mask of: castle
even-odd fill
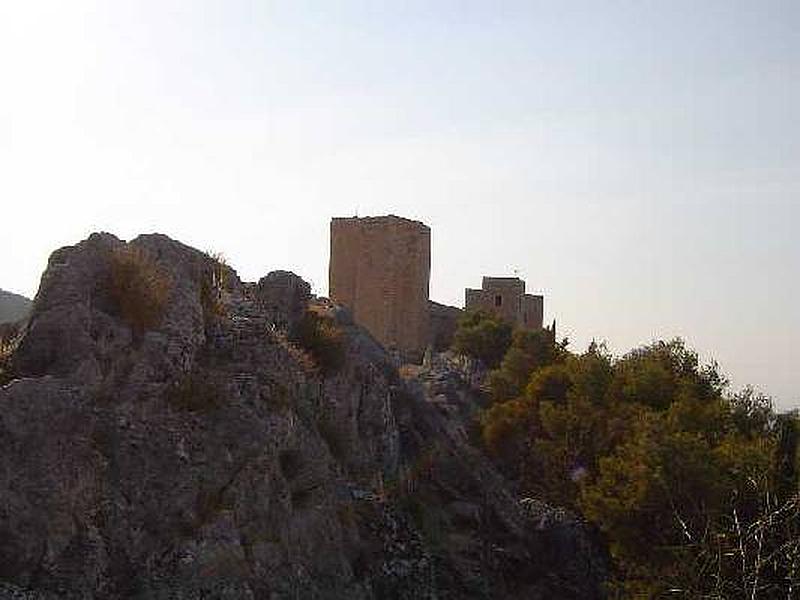
[[[448,347],[462,310],[429,301],[429,288],[431,261],[431,230],[426,224],[392,215],[376,217],[332,218],[330,235],[329,294],[332,300],[350,309],[356,322],[363,326],[387,349],[397,352],[405,361],[418,362],[428,346],[438,350]],[[502,278],[484,277],[482,290],[466,289],[466,310],[487,310],[520,328],[534,329],[542,327],[543,311],[543,297],[525,293],[525,282],[517,278]]]
[[[429,326],[429,288],[431,253],[430,247],[431,233],[430,228],[419,222],[391,215],[382,217],[352,218],[334,218],[331,222],[331,249],[329,275],[329,291],[331,299],[350,308],[356,322],[363,326],[388,349],[396,350],[413,362],[419,359],[427,346]]]
[[[483,277],[482,289],[466,289],[465,298],[465,307],[466,311],[481,310],[491,312],[508,322],[519,328],[528,329],[540,329],[543,325],[543,296],[537,295],[525,294],[525,281],[515,277]]]

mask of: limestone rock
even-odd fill
[[[222,267],[209,256],[160,235],[141,236],[128,244],[109,234],[96,234],[79,244],[53,253],[31,316],[12,359],[16,378],[0,390],[0,593],[22,598],[301,598],[322,599],[435,598],[597,598],[602,573],[581,570],[590,540],[571,525],[552,535],[536,526],[492,464],[469,442],[469,421],[482,400],[457,361],[437,357],[417,373],[403,380],[385,350],[338,307],[327,301],[308,299],[308,286],[293,274],[268,275],[258,286],[242,283],[230,269],[209,297],[208,276]],[[108,287],[113,252],[130,246],[144,250],[172,280],[170,295],[159,323],[138,334],[121,316]],[[322,373],[308,350],[290,343],[279,324],[290,322],[307,305],[323,318],[330,318],[342,335],[344,360],[337,372]],[[557,544],[560,564],[549,559],[552,544]]]
[[[276,320],[287,318],[290,324],[298,319],[302,314],[311,298],[311,286],[301,278],[293,273],[286,271],[275,271],[260,279],[256,287],[255,296],[263,308]]]

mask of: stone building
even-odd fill
[[[466,311],[475,310],[484,310],[494,313],[507,322],[521,328],[530,329],[540,329],[543,325],[543,297],[538,295],[525,294],[525,281],[515,277],[483,277],[482,284],[482,289],[466,289],[465,307]]]
[[[356,218],[333,218],[331,222],[331,249],[329,271],[329,292],[332,300],[349,308],[355,321],[364,327],[387,349],[398,351],[403,359],[416,362],[420,360],[429,342],[429,286],[431,259],[431,230],[423,223],[389,215],[390,216]]]

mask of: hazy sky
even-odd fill
[[[432,299],[463,306],[463,288],[479,286],[481,276],[520,274],[532,290],[546,294],[545,312],[581,351],[592,338],[605,339],[616,353],[661,337],[682,336],[705,357],[717,359],[738,387],[749,382],[775,398],[783,409],[800,403],[800,2],[758,0],[481,2],[117,1],[8,1],[0,3],[0,287],[33,296],[50,251],[104,229],[128,239],[141,232],[162,231],[196,247],[223,252],[244,278],[253,280],[273,269],[288,267],[311,281],[319,294],[327,293],[328,225],[331,216],[395,214],[421,219],[433,228]]]

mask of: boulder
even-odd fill
[[[311,297],[311,286],[300,277],[291,272],[285,271],[275,271],[260,279],[256,287],[255,295],[259,303],[270,316],[281,325],[289,326],[298,320],[305,310]]]

